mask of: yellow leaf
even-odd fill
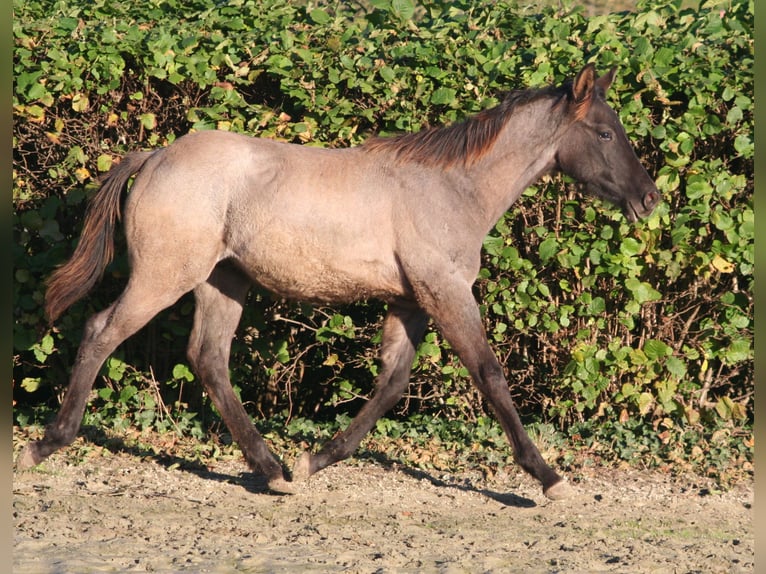
[[[741,403],[732,402],[731,409],[731,413],[734,419],[743,420],[747,418],[747,411],[745,405]]]
[[[77,112],[82,112],[86,111],[89,107],[89,101],[88,97],[84,94],[75,94],[72,98],[72,109]]]
[[[653,396],[648,392],[644,392],[639,395],[638,403],[640,415],[644,415],[648,413],[652,405],[653,401]]]
[[[717,253],[712,260],[712,266],[717,270],[722,273],[730,273],[734,271],[734,265],[719,255]]]
[[[41,107],[37,105],[33,105],[23,108],[27,114],[28,120],[34,123],[40,123],[44,122],[46,117],[45,110]]]
[[[85,168],[84,167],[80,167],[75,170],[75,175],[78,181],[82,183],[83,182],[91,177],[91,175],[89,171]]]

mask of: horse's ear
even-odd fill
[[[585,66],[577,75],[574,80],[572,86],[572,99],[574,106],[574,110],[575,118],[579,120],[584,118],[588,111],[592,100],[594,88],[597,82],[595,68],[594,64],[590,63]]]
[[[602,89],[604,93],[606,93],[616,77],[617,67],[612,67],[611,70],[596,80],[596,86]]]

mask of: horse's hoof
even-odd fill
[[[296,461],[294,465],[292,474],[293,482],[305,482],[311,475],[311,454],[308,452],[303,452],[299,458]]]
[[[543,492],[546,497],[551,500],[561,500],[573,497],[576,493],[575,489],[565,480],[563,479],[554,484]]]
[[[29,469],[37,465],[42,461],[38,458],[33,443],[28,443],[25,447],[17,459],[16,466],[18,470],[24,470]]]
[[[277,478],[273,479],[268,482],[268,489],[273,492],[281,494],[295,494],[295,485],[289,482],[282,477]]]

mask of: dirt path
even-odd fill
[[[13,572],[19,574],[118,572],[264,572],[454,573],[499,572],[629,572],[633,573],[754,572],[753,486],[748,484],[720,494],[701,479],[672,480],[661,474],[638,472],[596,472],[578,482],[579,497],[569,501],[549,502],[541,494],[536,483],[523,474],[502,475],[486,482],[480,475],[430,475],[405,467],[388,468],[366,461],[355,460],[329,468],[312,478],[303,490],[292,496],[266,495],[263,482],[246,471],[243,462],[223,462],[202,473],[167,466],[131,454],[101,450],[77,464],[60,451],[38,469],[14,473],[13,504],[15,530]]]

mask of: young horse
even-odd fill
[[[348,302],[374,297],[387,301],[381,353],[382,366],[374,394],[347,428],[316,453],[304,453],[293,468],[292,479],[298,481],[352,454],[375,422],[399,400],[408,384],[414,353],[431,317],[493,409],[511,443],[517,463],[541,482],[545,494],[552,499],[568,496],[570,487],[543,459],[522,426],[501,367],[487,341],[472,287],[479,270],[482,239],[523,190],[548,172],[559,170],[586,184],[589,191],[620,206],[630,222],[649,215],[660,199],[655,185],[638,160],[615,113],[605,102],[605,92],[614,80],[615,70],[598,78],[591,63],[564,86],[512,92],[499,105],[461,123],[391,138],[374,139],[353,149],[333,150],[299,146],[218,131],[191,133],[163,149],[129,154],[110,172],[89,207],[81,238],[71,260],[53,272],[46,296],[46,310],[51,322],[95,285],[112,256],[114,225],[120,214],[120,199],[130,177],[137,173],[123,210],[131,273],[126,289],[112,305],[88,319],[62,407],[40,441],[28,443],[17,464],[21,468],[34,466],[76,437],[91,388],[102,364],[118,345],[188,291],[195,291],[196,309],[187,356],[254,472],[264,473],[274,491],[288,492],[293,488],[232,390],[228,372],[230,347],[250,285],[255,282],[283,297],[330,303]]]

